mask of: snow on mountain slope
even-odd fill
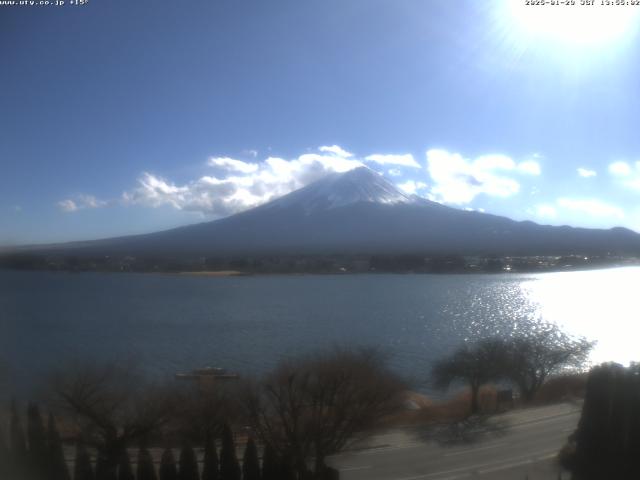
[[[396,204],[415,204],[421,202],[419,198],[405,194],[379,174],[365,166],[343,173],[333,173],[320,180],[257,208],[264,210],[296,208],[301,209],[307,214],[323,210],[328,210],[362,202],[391,205]]]

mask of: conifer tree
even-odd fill
[[[10,474],[18,478],[26,476],[28,472],[28,455],[25,438],[16,402],[12,400],[11,408],[9,447],[9,466]]]
[[[280,458],[279,463],[279,469],[278,480],[296,480],[296,475],[293,466],[291,455],[285,454]]]
[[[243,480],[260,480],[260,468],[257,448],[252,438],[250,437],[246,445],[243,460],[242,470],[243,474]]]
[[[10,478],[9,473],[10,459],[9,450],[5,441],[4,434],[3,430],[0,427],[0,478]]]
[[[640,365],[634,364],[627,368],[616,364],[605,364],[592,370],[587,381],[585,398],[578,428],[573,437],[575,444],[575,452],[569,462],[573,480],[599,480],[604,478],[623,479],[640,478],[640,407]]]
[[[159,480],[178,480],[178,474],[176,466],[175,459],[173,453],[171,449],[167,448],[162,454],[159,475]]]
[[[222,444],[220,458],[220,480],[241,480],[241,470],[236,455],[232,431],[229,425],[225,423],[222,434]]]
[[[125,448],[120,458],[118,465],[118,480],[135,480],[135,478],[132,467],[129,455],[127,449]]]
[[[204,463],[202,475],[202,480],[219,480],[219,464],[215,441],[208,435],[206,440],[204,458]]]
[[[96,480],[111,480],[108,477],[107,467],[107,463],[105,457],[99,450],[96,455],[95,466],[95,476]]]
[[[95,473],[96,480],[117,480],[117,463],[115,466],[109,460],[104,453],[100,451],[97,456],[96,462]]]
[[[153,460],[149,451],[145,448],[141,447],[138,454],[137,475],[137,480],[157,480],[155,469],[153,464]]]
[[[17,406],[15,401],[12,401],[11,406],[10,433],[10,452],[14,462],[18,466],[24,466],[26,461],[27,450],[24,433],[23,431]]]
[[[262,480],[279,480],[279,467],[277,458],[274,450],[270,444],[266,444],[263,452],[262,469]]]
[[[198,469],[197,461],[195,453],[193,449],[190,445],[185,445],[182,449],[180,453],[179,464],[179,480],[199,480]]]
[[[48,471],[49,456],[48,454],[46,434],[39,408],[34,404],[29,403],[27,410],[27,426],[28,460],[30,470],[36,479],[44,478]]]
[[[76,446],[75,460],[74,471],[74,480],[95,480],[95,477],[91,462],[91,458],[88,452],[82,443],[78,442]]]
[[[49,470],[49,478],[52,480],[70,480],[70,475],[66,463],[62,444],[53,415],[49,413],[48,422],[48,440],[49,460],[48,464]]]

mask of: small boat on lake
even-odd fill
[[[187,373],[175,373],[175,379],[188,379],[216,381],[221,380],[235,380],[239,379],[239,375],[236,373],[228,372],[226,369],[214,367],[205,367],[203,368],[195,369]]]

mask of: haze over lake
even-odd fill
[[[152,374],[167,375],[204,366],[220,366],[246,374],[265,372],[281,359],[330,345],[353,345],[378,346],[391,354],[392,367],[416,380],[423,390],[430,363],[466,339],[493,334],[509,335],[522,319],[535,318],[557,322],[569,332],[599,341],[592,355],[593,362],[613,360],[625,363],[638,358],[636,341],[637,313],[634,281],[640,273],[640,268],[632,267],[605,270],[536,274],[450,275],[375,274],[367,275],[281,276],[228,277],[222,278],[145,274],[65,273],[0,271],[0,361],[14,389],[27,390],[42,373],[71,361],[132,359]]]

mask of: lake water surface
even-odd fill
[[[330,345],[378,346],[390,353],[392,366],[424,386],[431,363],[468,338],[493,334],[509,335],[521,319],[536,318],[556,322],[569,332],[599,341],[592,358],[596,362],[612,360],[624,363],[640,358],[638,335],[640,267],[591,271],[536,274],[447,275],[401,274],[228,277],[224,278],[144,274],[18,272],[0,271],[0,364],[13,388],[24,389],[46,371],[72,361],[134,359],[148,371],[163,375],[205,366],[219,366],[244,373],[260,373],[273,367],[279,360]]]

